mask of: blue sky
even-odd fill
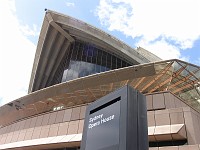
[[[0,20],[1,18],[0,30],[0,105],[4,104],[21,96],[26,95],[28,87],[35,51],[41,27],[45,12],[45,8],[69,15],[78,19],[82,20],[107,32],[128,44],[134,48],[140,46],[150,51],[163,59],[167,59],[176,58],[184,60],[199,66],[200,62],[200,0],[115,0],[58,0],[60,1],[52,0],[0,0]]]

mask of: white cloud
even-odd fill
[[[67,7],[74,7],[75,5],[76,4],[71,2],[67,2],[65,3]]]
[[[200,38],[200,19],[198,19],[200,16],[200,1],[198,0],[147,0],[100,0],[99,6],[97,8],[96,13],[100,20],[101,24],[106,25],[110,31],[116,30],[121,32],[128,36],[131,36],[134,40],[134,38],[139,37],[139,42],[135,45],[143,44],[139,46],[144,46],[145,49],[150,48],[152,52],[165,59],[167,54],[169,58],[181,58],[180,51],[182,49],[192,48],[194,41]]]
[[[38,36],[39,34],[39,32],[36,24],[33,24],[33,28],[32,28],[26,24],[27,25],[20,25],[20,31],[26,36]]]
[[[27,91],[31,72],[33,61],[35,51],[36,47],[31,41],[29,41],[25,35],[36,35],[36,26],[33,30],[27,26],[21,26],[15,14],[16,9],[15,6],[15,1],[11,0],[0,0],[0,16],[1,20],[0,29],[0,73],[1,71],[0,78],[0,105],[4,104],[12,100],[14,100],[22,96],[27,94]]]
[[[180,58],[180,52],[178,48],[172,45],[171,45],[164,40],[162,38],[162,40],[151,43],[148,43],[150,42],[144,40],[140,40],[140,42],[136,44],[138,44],[138,46],[144,47],[148,50],[152,52],[154,54],[158,56],[163,59],[167,59]]]

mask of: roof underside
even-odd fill
[[[57,106],[62,106],[65,108],[83,104],[92,102],[125,85],[129,84],[134,88],[145,94],[163,91],[169,91],[179,97],[187,104],[191,107],[200,112],[200,67],[178,60],[167,60],[153,63],[137,65],[119,69],[109,71],[73,80],[63,83],[44,89],[34,92],[28,95],[3,106],[0,109],[0,125],[6,124],[23,118],[45,112],[50,111]]]
[[[91,43],[102,48],[111,53],[114,53],[119,56],[124,58],[128,62],[131,64],[136,64],[147,63],[151,61],[144,55],[122,42],[108,34],[88,24],[81,21],[68,16],[64,15],[48,10],[45,15],[42,27],[40,34],[36,52],[29,87],[29,93],[43,88],[48,86],[52,81],[56,71],[62,60],[64,56],[68,51],[71,43],[73,43],[76,39]],[[154,61],[158,61],[160,59],[157,57],[151,57],[157,59]],[[148,53],[148,56],[151,55],[153,56],[153,54]]]

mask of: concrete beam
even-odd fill
[[[68,51],[69,45],[70,47],[70,42],[69,41],[65,41],[63,47],[62,45],[62,49],[60,51],[59,55],[58,55],[56,60],[57,60],[54,64],[53,68],[54,68],[50,74],[50,76],[48,82],[48,83],[52,83],[50,82],[52,81],[57,69],[58,69],[59,66],[63,58],[66,54]]]
[[[45,41],[46,45],[43,45],[42,55],[41,53],[39,63],[37,70],[36,75],[37,73],[37,80],[35,81],[34,90],[36,90],[40,89],[41,82],[43,82],[44,78],[43,79],[44,72],[46,67],[48,67],[48,63],[47,63],[50,58],[51,60],[51,56],[50,54],[52,50],[52,46],[53,46],[56,40],[56,35],[58,34],[57,29],[56,31],[53,27],[51,32],[50,30],[50,32],[49,35],[46,42]]]
[[[54,21],[50,13],[49,12],[46,14],[48,21],[49,19],[49,23],[58,31],[69,40],[70,43],[75,41],[74,38],[73,38],[64,30],[55,22]]]
[[[31,77],[29,85],[28,93],[32,92],[33,91],[34,81],[35,83],[36,74],[40,58],[42,50],[43,45],[44,47],[44,41],[45,43],[46,36],[49,30],[49,26],[50,26],[46,17],[45,16],[43,23],[39,38],[37,47],[35,55],[34,62],[32,70]]]
[[[41,86],[40,87],[40,88],[44,88],[48,82],[47,82],[50,76],[50,73],[56,68],[53,68],[54,64],[56,63],[57,59],[56,59],[59,53],[64,42],[65,38],[64,36],[60,34],[58,38],[56,39],[58,39],[54,46],[53,45],[53,50],[51,54],[51,59],[48,60],[48,66],[45,71],[44,73],[45,77],[43,81]]]

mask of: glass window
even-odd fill
[[[95,67],[96,69],[96,73],[100,73],[101,71],[101,66],[100,65],[96,65]]]
[[[126,67],[126,64],[128,64],[124,61],[122,61],[122,67]]]
[[[122,67],[122,63],[121,59],[117,58],[117,68],[121,68]]]
[[[82,77],[93,74],[110,70],[110,69],[114,69],[124,67],[128,65],[130,65],[129,64],[117,57],[103,50],[98,48],[91,44],[82,42],[80,41],[76,41],[70,48],[70,50],[68,54],[65,58],[66,59],[60,66],[60,71],[61,72],[56,75],[62,78],[61,79],[57,78],[63,82],[81,77]]]
[[[87,55],[88,57],[92,57],[93,56],[93,52],[94,48],[93,46],[88,44],[88,48]]]
[[[98,49],[97,60],[97,64],[100,65],[101,65],[102,59],[102,51]]]
[[[116,57],[114,55],[112,58],[112,69],[116,69]]]
[[[107,63],[106,67],[109,68],[111,68],[111,54],[108,53],[107,56]]]
[[[103,51],[102,56],[102,64],[101,65],[105,67],[106,67],[107,62],[106,64],[107,60],[107,53]]]
[[[87,56],[89,57],[87,57],[87,62],[92,63],[92,57]]]
[[[79,46],[79,49],[77,49],[78,52],[77,57],[77,61],[80,61],[82,58],[83,50],[81,46],[81,43]]]
[[[79,77],[81,77],[85,76],[85,71],[84,73],[85,70],[84,65],[85,67],[85,62],[81,61],[80,64],[79,73]]]

